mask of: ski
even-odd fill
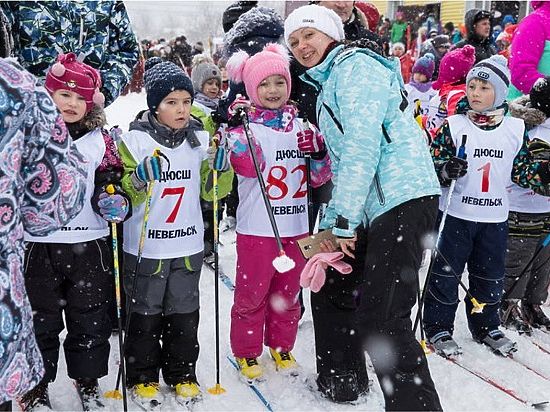
[[[229,276],[225,274],[221,266],[218,269],[218,277],[222,282],[229,290],[233,292],[235,290],[235,286],[233,282]],[[203,264],[210,270],[214,271],[214,267],[207,263]]]
[[[467,365],[458,358],[451,356],[447,357],[438,353],[431,347],[432,352],[444,359],[452,363],[465,371],[497,389],[521,403],[539,410],[544,410],[549,402],[548,401],[536,402],[532,402],[519,395],[512,389],[477,370]]]
[[[528,340],[536,347],[541,351],[542,351],[543,353],[550,354],[550,348],[548,348],[544,346],[536,340],[531,337],[528,337]]]
[[[532,402],[524,398],[519,395],[513,390],[498,382],[492,378],[487,376],[483,374],[479,371],[472,368],[464,364],[464,363],[453,357],[449,357],[447,358],[442,356],[443,358],[456,365],[465,371],[485,382],[490,385],[498,389],[502,392],[515,399],[523,404],[534,408],[540,410],[544,410],[549,401],[537,402]]]
[[[528,365],[522,361],[516,358],[515,359],[511,353],[510,355],[506,356],[506,357],[525,368],[531,372],[544,379],[548,381],[550,381],[550,377]]]
[[[249,387],[257,397],[262,403],[268,411],[273,412],[273,408],[272,408],[270,403],[269,402],[255,384],[251,382],[246,382]],[[226,356],[228,360],[234,368],[240,373],[239,368],[237,364],[234,359],[233,360],[230,356]]]

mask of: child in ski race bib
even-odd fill
[[[269,44],[259,53],[251,57],[243,51],[234,54],[226,64],[230,78],[237,83],[243,82],[250,101],[239,97],[230,108],[230,113],[237,122],[243,121],[247,123],[228,129],[231,150],[230,159],[238,178],[239,205],[237,211],[237,255],[236,286],[231,316],[231,347],[241,372],[248,381],[261,378],[263,370],[257,359],[263,353],[263,345],[267,345],[278,370],[295,372],[297,364],[291,353],[296,339],[300,310],[298,298],[300,273],[305,263],[295,240],[308,234],[307,184],[308,180],[305,155],[311,155],[310,180],[312,186],[317,187],[329,180],[331,176],[329,160],[321,133],[297,119],[295,106],[288,103],[291,87],[288,57],[282,46]],[[278,273],[272,264],[279,251],[264,196],[266,196],[286,255],[296,263],[295,267],[284,273]],[[262,176],[258,176],[251,154],[256,158]],[[259,182],[260,177],[265,183],[265,193]]]
[[[232,175],[223,146],[217,148],[210,145],[208,132],[204,131],[201,122],[191,116],[193,97],[192,82],[182,69],[170,62],[162,61],[159,57],[146,60],[144,77],[148,109],[140,112],[122,137],[119,150],[124,163],[125,172],[122,183],[132,199],[133,215],[124,225],[124,284],[127,300],[126,376],[131,398],[145,410],[157,408],[163,403],[165,391],[160,390],[159,374],[160,370],[171,394],[175,396],[176,401],[185,405],[200,399],[200,391],[195,370],[199,352],[197,332],[199,323],[199,281],[203,259],[203,223],[199,199],[212,200],[213,183],[212,172],[213,166],[220,172],[219,183],[219,197],[224,197],[231,188]]]
[[[447,118],[432,143],[431,151],[443,191],[440,201],[440,213],[446,209],[448,213],[440,237],[439,250],[428,285],[424,310],[424,324],[427,337],[436,350],[446,356],[460,354],[460,348],[453,338],[455,313],[459,302],[458,283],[468,262],[469,293],[465,299],[469,329],[475,341],[490,347],[495,353],[506,356],[517,350],[516,345],[499,328],[501,323],[499,312],[504,284],[505,260],[508,232],[509,199],[506,189],[511,180],[519,186],[532,189],[536,193],[545,194],[545,186],[550,180],[548,161],[534,161],[528,146],[529,138],[523,120],[507,116],[508,105],[505,99],[509,84],[509,71],[503,56],[493,56],[478,63],[469,71],[466,81],[466,96],[457,104],[457,114]]]
[[[58,337],[64,327],[63,311],[67,330],[64,345],[68,376],[72,378],[85,408],[94,409],[103,405],[97,379],[108,374],[111,327],[109,313],[113,292],[113,261],[108,222],[123,222],[130,215],[130,202],[120,185],[123,168],[114,140],[105,129],[104,97],[100,90],[102,85],[99,73],[93,68],[81,62],[73,52],[60,55],[46,74],[45,86],[62,116],[75,145],[86,160],[87,173],[85,203],[80,213],[59,230],[43,237],[26,234],[27,248],[25,266],[26,287],[34,313],[35,332],[44,362],[46,373],[41,383],[22,398],[24,406],[49,405],[48,384],[56,379],[60,343]],[[62,184],[61,190],[68,202],[75,192]],[[106,185],[113,185],[114,193],[106,194]]]

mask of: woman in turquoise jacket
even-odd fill
[[[296,9],[285,20],[285,40],[294,57],[303,65],[310,68],[302,78],[321,90],[317,101],[318,122],[331,158],[334,186],[333,195],[321,224],[321,229],[331,229],[344,253],[352,257],[355,251],[356,229],[362,224],[368,225],[365,267],[358,311],[358,329],[375,368],[385,399],[387,410],[440,410],[441,406],[422,350],[412,331],[410,316],[418,290],[418,273],[427,235],[433,230],[438,208],[439,186],[431,158],[401,90],[403,86],[398,61],[386,59],[368,48],[359,48],[339,43],[344,37],[341,21],[335,13],[323,7],[311,5]],[[335,364],[333,370],[342,370],[344,366]],[[325,327],[315,322],[316,329]],[[324,338],[316,331],[317,340]],[[325,392],[318,379],[319,389]],[[327,245],[327,252],[335,245]]]

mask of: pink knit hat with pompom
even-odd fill
[[[270,43],[265,46],[262,51],[250,57],[246,52],[240,51],[232,55],[226,64],[226,68],[230,79],[236,83],[240,83],[244,82],[247,95],[255,105],[260,106],[257,90],[260,83],[269,76],[275,75],[279,75],[285,78],[287,85],[287,101],[290,96],[291,86],[291,77],[289,69],[289,58],[286,50],[281,44]]]
[[[101,78],[97,70],[82,62],[78,61],[74,53],[68,53],[59,55],[55,64],[51,67],[46,76],[45,87],[51,94],[60,89],[68,90],[77,93],[85,99],[86,103],[86,112],[90,112],[94,104],[103,107],[105,100],[104,95],[100,92],[101,84]]]
[[[468,73],[475,63],[475,48],[470,45],[466,45],[462,48],[459,48],[452,50],[444,55],[440,63],[438,76],[437,80],[433,82],[432,86],[435,90],[439,90],[444,84],[450,84],[462,81],[465,82]]]

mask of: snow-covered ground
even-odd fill
[[[220,282],[221,350],[221,384],[226,390],[226,394],[215,396],[205,390],[215,384],[214,274],[211,270],[204,267],[200,284],[201,298],[201,319],[199,331],[200,355],[197,366],[197,375],[204,393],[202,402],[196,404],[193,409],[197,411],[258,411],[266,409],[250,389],[239,378],[238,374],[226,358],[230,354],[229,339],[230,311],[233,294]],[[305,379],[314,376],[315,368],[313,327],[309,308],[309,293],[305,292],[305,298],[307,310],[301,322],[295,348],[293,352],[301,366],[301,374],[297,379],[278,375],[266,351],[260,361],[267,370],[267,380],[258,386],[275,411],[329,411],[360,410],[379,411],[385,409],[382,394],[373,371],[371,375],[373,382],[369,395],[352,405],[343,405],[331,403],[308,389]],[[438,356],[433,354],[428,356],[431,371],[445,411],[511,411],[532,409]],[[509,359],[499,358],[473,341],[467,329],[462,303],[458,312],[455,338],[464,350],[464,362],[511,389],[519,396],[533,403],[550,400],[550,381],[544,379]],[[51,386],[52,406],[57,410],[80,410],[80,404],[75,390],[67,376],[62,354],[58,378]],[[144,95],[134,94],[121,98],[107,110],[110,125],[119,125],[123,130],[127,130],[128,124],[139,110],[146,108]],[[512,332],[507,332],[508,336],[517,341],[519,350],[516,357],[550,378],[550,356],[539,350],[524,337]],[[235,268],[235,232],[221,234],[221,263],[230,277],[234,280]],[[114,389],[119,356],[117,337],[112,337],[111,342],[111,363],[110,374],[99,381],[103,391]],[[182,410],[174,400],[167,397],[162,410]],[[550,336],[538,331],[535,338],[550,348]],[[108,410],[122,410],[122,402],[108,400]],[[129,406],[131,410],[139,410],[130,401]]]

